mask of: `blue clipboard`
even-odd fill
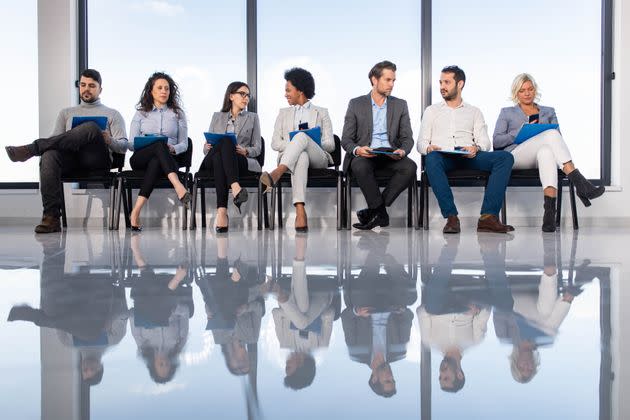
[[[289,132],[289,141],[293,140],[293,139],[296,134],[301,132],[305,134],[314,141],[317,145],[321,147],[321,127],[317,126],[314,127],[309,129],[303,130],[298,130]]]
[[[521,128],[516,137],[514,141],[515,144],[519,144],[545,131],[559,128],[559,124],[524,124]]]
[[[374,154],[379,155],[377,154],[384,155],[395,155],[394,150],[393,148],[389,148],[384,147],[380,148],[376,148],[371,150],[371,153]]]
[[[97,124],[99,128],[103,131],[107,129],[107,117],[103,116],[73,116],[72,121],[71,128],[74,128],[81,124],[88,122],[93,122]]]
[[[134,137],[133,145],[135,150],[140,150],[154,143],[159,141],[167,143],[169,137],[161,135],[150,135],[146,134],[148,135]]]
[[[204,132],[204,137],[205,135],[206,142],[214,146],[215,145],[219,143],[222,139],[226,137],[230,138],[234,145],[237,145],[237,138],[235,134],[230,132],[226,133],[216,133]]]
[[[471,153],[465,150],[456,150],[442,149],[440,150],[435,150],[438,152],[446,154],[467,155]]]

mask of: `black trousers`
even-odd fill
[[[61,199],[62,191],[61,177],[77,171],[88,171],[109,170],[111,166],[111,159],[108,147],[105,143],[100,129],[94,122],[87,122],[59,135],[40,139],[34,141],[37,151],[40,156],[40,189],[42,197],[43,214],[55,217],[60,217],[62,201]]]
[[[183,159],[183,153],[178,156],[171,155],[168,146],[162,142],[156,142],[140,150],[134,152],[130,159],[130,164],[133,170],[144,170],[145,174],[140,188],[139,195],[148,199],[158,180],[172,172],[177,172],[180,165],[180,160]]]
[[[400,193],[406,189],[412,179],[416,177],[416,171],[417,167],[416,163],[407,157],[397,160],[391,159],[390,157],[381,155],[373,158],[353,157],[350,163],[350,167],[353,177],[357,182],[365,198],[370,209],[375,209],[382,205],[389,206],[393,203]],[[378,170],[391,171],[393,174],[384,190],[381,193],[375,175]]]
[[[217,198],[217,208],[227,207],[229,189],[231,184],[240,180],[238,175],[248,173],[248,166],[247,158],[236,153],[236,149],[234,144],[229,138],[225,137],[218,144],[213,147],[203,160],[200,170],[210,172],[214,177],[215,187]]]

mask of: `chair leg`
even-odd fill
[[[424,230],[429,230],[429,189],[428,178],[426,174],[423,174],[424,180],[423,178],[424,189],[423,196],[424,196],[423,200],[424,204],[423,215],[424,220],[423,221],[423,226]]]
[[[424,223],[423,219],[424,211],[424,184],[423,175],[421,174],[420,180],[420,184],[419,189],[420,187],[419,200],[419,210],[418,220],[417,225],[418,223],[418,228],[423,227]]]
[[[407,190],[407,226],[408,228],[412,226],[413,225],[412,218],[411,209],[412,211],[412,188],[410,184]]]
[[[573,227],[574,231],[579,229],[576,204],[575,192],[575,188],[572,182],[569,183],[570,202],[572,215]]]
[[[269,229],[273,231],[275,227],[275,217],[276,207],[277,193],[274,188],[271,192],[271,205],[270,212],[269,225]]]
[[[112,178],[111,183],[109,188],[110,190],[110,195],[108,215],[108,230],[113,230],[114,222],[113,218],[114,216],[114,210],[116,198],[115,190],[116,180]]]
[[[126,184],[125,186],[126,198],[126,204],[124,208],[125,210],[125,220],[126,226],[128,229],[131,225],[130,218],[130,213],[133,206],[132,197],[132,190],[131,186]]]
[[[341,230],[342,205],[342,185],[340,176],[337,173],[336,199],[337,208],[336,215],[336,226],[338,231]]]
[[[282,186],[280,181],[277,185],[277,207],[278,225],[279,229],[283,229],[283,218],[282,209],[283,205],[282,200]]]
[[[66,209],[65,200],[64,185],[62,181],[61,186],[61,206],[60,211],[61,215],[62,225],[63,228],[67,228],[67,220]]]
[[[188,228],[188,210],[186,206],[184,205],[182,205],[183,214],[182,225],[182,230],[187,230]]]
[[[557,189],[557,198],[556,205],[557,203],[556,216],[556,227],[560,227],[561,214],[562,210],[562,204],[563,186],[561,178],[559,178]]]
[[[120,209],[121,201],[123,201],[123,180],[121,176],[116,181],[117,185],[116,192],[116,196],[114,214],[114,230],[119,230],[120,213]]]
[[[263,207],[264,226],[267,230],[268,229],[270,225],[269,218],[269,207],[267,194],[262,193]]]
[[[200,187],[201,201],[201,216],[202,228],[206,228],[207,224],[206,205],[206,185],[202,183]]]
[[[346,222],[346,230],[351,230],[351,215],[352,211],[351,194],[351,190],[352,186],[351,183],[352,181],[349,173],[346,177],[346,181],[345,194],[346,200],[345,204]]]
[[[257,192],[257,230],[262,230],[262,222],[263,218],[262,213],[262,192],[261,187],[259,182]]]
[[[417,230],[419,229],[418,216],[418,187],[416,179],[415,178],[413,182],[412,193],[412,221],[414,229]]]
[[[507,208],[506,202],[507,194],[504,194],[504,197],[501,212],[501,223],[505,225],[507,222],[506,208]]]
[[[190,226],[190,230],[195,230],[196,228],[196,214],[197,200],[199,185],[199,180],[195,179],[192,186],[192,200],[191,207]]]

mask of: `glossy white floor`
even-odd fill
[[[438,225],[428,232],[398,228],[369,232],[316,229],[301,237],[291,230],[235,231],[219,237],[209,230],[148,229],[133,237],[129,232],[71,228],[62,234],[35,236],[31,226],[0,227],[0,315],[0,372],[0,411],[5,419],[252,418],[350,418],[443,419],[461,417],[487,419],[629,419],[630,405],[624,397],[630,389],[630,367],[623,358],[630,350],[630,329],[624,326],[630,317],[628,284],[630,229],[585,228],[544,235],[536,228],[520,228],[512,235],[478,234],[468,225],[461,235],[443,236]]]

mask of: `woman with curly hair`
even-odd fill
[[[147,80],[139,101],[136,112],[132,120],[130,130],[130,139],[147,135],[159,135],[168,137],[167,143],[158,141],[134,152],[130,159],[131,169],[146,171],[137,199],[130,216],[131,226],[132,231],[141,231],[140,212],[147,201],[157,181],[164,174],[171,183],[180,201],[188,208],[191,198],[190,194],[180,181],[177,174],[178,168],[184,164],[180,161],[188,147],[188,138],[186,117],[180,105],[178,86],[170,76],[161,72],[156,72]],[[133,141],[129,143],[129,150],[134,150]]]
[[[327,109],[316,106],[310,102],[315,93],[315,84],[314,79],[310,72],[301,68],[293,68],[285,72],[285,96],[290,107],[281,109],[276,120],[272,141],[272,149],[279,152],[278,167],[269,173],[263,172],[261,176],[261,183],[267,186],[267,191],[272,190],[282,175],[288,171],[291,175],[291,181],[293,200],[296,211],[295,228],[297,232],[304,232],[308,231],[305,204],[305,194],[309,168],[325,168],[333,162],[331,154],[335,147],[331,122]],[[315,128],[319,127],[321,131],[321,138],[319,144],[305,132],[300,132],[291,137],[290,132]]]

